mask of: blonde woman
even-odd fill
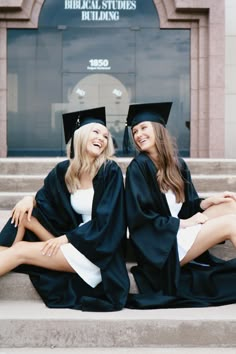
[[[236,260],[225,262],[211,256],[207,251],[211,247],[226,240],[230,240],[236,248],[236,193],[228,192],[204,199],[199,198],[192,182],[190,172],[184,160],[178,157],[176,147],[166,127],[171,107],[171,102],[161,103],[134,105],[130,106],[127,122],[127,126],[131,126],[134,142],[139,152],[138,156],[129,165],[126,176],[126,190],[127,218],[131,241],[138,265],[132,269],[140,294],[130,296],[128,306],[138,308],[146,308],[219,305],[227,303],[236,302],[236,287],[232,286],[236,280]]]
[[[118,165],[112,158],[114,151],[111,135],[106,127],[105,108],[101,107],[94,109],[64,114],[63,118],[66,143],[68,143],[68,159],[58,164],[48,175],[45,179],[43,187],[38,191],[35,198],[27,197],[18,203],[13,210],[12,218],[3,229],[0,235],[1,250],[0,255],[0,276],[14,269],[28,273],[35,287],[48,307],[65,307],[91,311],[111,311],[123,309],[129,288],[129,282],[124,260],[122,247],[126,232],[124,201],[123,175]]]

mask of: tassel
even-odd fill
[[[129,135],[128,125],[126,124],[124,132],[123,141],[123,153],[125,154],[129,154],[129,153],[131,149]]]
[[[74,130],[71,138],[70,153],[70,158],[73,159],[74,157],[74,133],[78,128],[79,130],[80,124],[80,119],[79,121],[80,116],[79,115],[75,124]]]
[[[74,132],[71,138],[70,153],[70,158],[73,159],[74,157]]]

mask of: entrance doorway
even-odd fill
[[[122,156],[122,137],[129,104],[165,101],[173,102],[168,128],[175,137],[182,156],[189,156],[190,88],[190,30],[160,30],[158,15],[153,0],[130,0],[130,9],[103,9],[103,20],[91,12],[99,12],[100,10],[65,8],[66,2],[61,0],[46,0],[42,8],[37,30],[8,29],[8,156],[63,156],[65,152],[62,113],[101,106],[106,106],[108,124],[117,145],[117,155]],[[116,16],[111,16],[111,12],[116,12]]]

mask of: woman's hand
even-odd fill
[[[35,199],[33,196],[26,196],[18,202],[12,210],[12,216],[11,223],[15,225],[16,228],[21,222],[26,212],[27,213],[28,213],[27,217],[28,221],[30,221],[33,209],[33,208],[35,205],[36,204]]]
[[[201,224],[205,223],[208,219],[209,218],[205,215],[199,212],[198,212],[191,217],[187,219],[180,219],[180,228],[186,228],[194,225]]]
[[[232,200],[232,199],[236,201],[236,193],[232,192],[225,191],[225,192],[207,198],[201,202],[200,207],[204,210],[208,209],[210,206],[215,205],[222,203],[224,203]]]
[[[236,201],[236,193],[234,192],[224,191],[222,194],[223,197],[226,198],[231,198]]]
[[[51,256],[56,255],[61,245],[68,243],[68,240],[65,234],[61,236],[53,238],[50,239],[45,242],[43,242],[43,246],[41,250],[42,254],[46,256]]]

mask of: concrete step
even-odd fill
[[[202,194],[211,192],[213,195],[213,191],[214,193],[218,193],[226,190],[231,191],[236,191],[236,175],[218,175],[220,174],[212,175],[204,175],[200,174],[198,175],[192,174],[192,180],[197,191]]]
[[[41,301],[41,299],[39,295],[36,291],[31,282],[28,275],[19,273],[10,272],[10,273],[0,277],[0,302],[8,300],[9,301]]]
[[[33,195],[42,186],[43,180],[47,174],[57,163],[66,158],[0,158],[0,209],[12,209],[16,202],[21,199],[25,194]],[[186,159],[192,173],[193,182],[201,197],[205,197],[225,190],[234,191],[236,190],[236,159]],[[116,158],[121,167],[125,177],[126,169],[132,158]]]
[[[27,195],[35,195],[35,191],[30,191],[32,192],[0,192],[0,210],[4,211],[5,210],[12,209],[18,201],[22,198]]]
[[[22,192],[30,193],[34,192],[41,188],[45,175],[0,175],[0,191],[3,191],[5,193],[24,193]],[[220,192],[225,189],[229,190],[234,191],[236,190],[236,175],[194,175],[193,173],[192,178],[193,182],[197,190],[203,193],[211,191]]]
[[[204,174],[208,175],[215,174],[219,175],[221,174],[236,175],[236,159],[225,159],[199,158],[185,158],[185,160],[192,174]]]
[[[37,301],[41,299],[37,292],[33,286],[28,275],[20,273],[11,272],[1,277],[0,278],[0,302],[5,300],[12,301]],[[136,293],[138,292],[133,276],[129,271],[130,267],[130,264],[127,264],[127,267],[129,274],[131,286],[130,287],[130,293]]]
[[[6,158],[0,158],[0,174],[3,175],[18,175],[16,174],[25,175],[38,175],[40,174],[45,175],[59,162],[64,160],[66,158],[59,158],[55,157],[51,158],[43,158],[39,157],[35,158],[13,158],[10,157]]]
[[[37,191],[32,191],[30,192],[0,192],[0,210],[4,210],[9,209],[11,210],[20,199],[27,195],[35,195],[35,192]],[[199,196],[203,198],[219,193],[219,191],[210,191],[206,192],[199,192]],[[226,189],[227,188],[223,189],[226,190]]]
[[[46,175],[55,165],[61,161],[65,160],[65,157],[63,158],[56,157],[56,158],[51,157],[47,158],[43,158],[39,157],[35,158],[13,158],[9,157],[7,158],[0,158],[0,175]],[[131,160],[131,158],[116,158],[116,160],[119,164],[123,172],[125,173],[127,167]]]
[[[236,347],[236,304],[218,307],[182,309],[136,310],[125,309],[121,311],[109,313],[87,312],[65,309],[49,309],[41,301],[0,301],[0,348],[7,348],[98,348],[132,348],[193,347]]]
[[[30,192],[39,190],[43,184],[43,181],[45,177],[45,175],[12,175],[8,174],[10,175],[0,175],[0,190],[9,193]]]
[[[30,175],[34,174],[39,175],[44,175],[48,173],[57,163],[65,159],[65,157],[54,157],[44,158],[40,157],[34,158],[13,158],[10,157],[6,158],[0,158],[0,174],[4,175],[13,174]],[[222,159],[200,158],[184,158],[190,169],[192,174],[201,174],[205,175],[216,174],[228,174],[236,175],[236,159]],[[116,158],[124,173],[127,167],[131,160],[131,158],[120,157]]]
[[[111,348],[113,347],[105,348],[34,348],[3,348],[0,350],[0,354],[112,354],[110,353],[119,354],[181,354],[235,354],[235,348],[229,348],[221,347],[223,348],[213,347],[202,347],[196,348],[190,347],[182,348],[184,347],[172,348],[161,347],[159,348],[155,347],[155,348],[146,347],[138,348]]]

